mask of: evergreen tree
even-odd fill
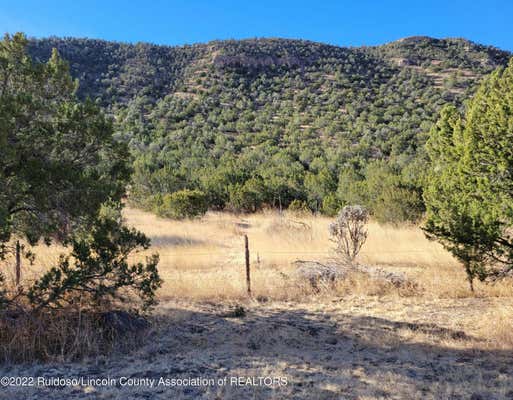
[[[43,238],[49,242],[53,237],[63,241],[79,226],[92,221],[103,203],[109,200],[119,200],[124,193],[130,172],[127,163],[127,146],[113,140],[112,124],[92,101],[81,102],[74,96],[78,84],[71,79],[67,65],[54,50],[49,61],[44,64],[34,64],[25,51],[27,41],[23,35],[17,34],[11,37],[7,35],[0,44],[0,240],[5,244],[12,236],[25,238],[32,244]]]
[[[464,264],[471,287],[475,277],[481,279],[503,277],[513,270],[513,238],[511,232],[513,224],[513,153],[511,145],[513,138],[513,60],[506,69],[500,68],[484,80],[476,94],[469,104],[464,119],[455,107],[447,106],[442,112],[439,120],[432,130],[427,145],[431,166],[425,185],[424,196],[427,208],[427,220],[425,228],[428,235],[437,239]]]
[[[9,249],[8,242],[12,239],[25,239],[32,245],[43,239],[48,245],[54,239],[73,247],[72,256],[62,257],[58,265],[45,274],[26,292],[20,290],[18,295],[29,293],[29,299],[38,307],[58,307],[64,302],[75,304],[78,297],[93,300],[99,305],[104,300],[118,298],[119,289],[132,290],[146,307],[154,303],[154,293],[161,283],[156,267],[158,256],[149,257],[146,263],[128,265],[127,258],[132,251],[149,247],[149,241],[142,233],[122,227],[120,215],[121,203],[130,174],[127,146],[115,140],[111,123],[96,104],[88,100],[81,102],[76,96],[77,83],[70,76],[67,63],[63,61],[55,50],[46,64],[36,63],[26,53],[27,40],[21,33],[13,36],[6,35],[0,43],[0,258],[4,258]],[[11,305],[12,298],[8,300],[3,278],[0,273],[0,306]],[[17,285],[19,280],[21,246],[18,240],[15,246]],[[116,218],[106,218],[102,216],[110,206]]]

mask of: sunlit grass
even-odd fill
[[[239,299],[246,296],[243,235],[248,234],[252,269],[252,286],[254,295],[279,300],[300,299],[311,294],[293,281],[294,269],[293,262],[297,260],[325,260],[335,257],[327,230],[330,218],[319,216],[301,216],[271,211],[247,215],[237,215],[226,213],[209,213],[200,219],[177,221],[160,218],[150,213],[128,208],[124,213],[126,223],[142,231],[151,238],[152,246],[149,251],[136,255],[133,259],[143,259],[145,255],[156,252],[160,255],[159,269],[165,284],[158,294],[163,298],[168,297],[197,300],[228,299]],[[470,294],[463,270],[456,260],[436,242],[427,240],[420,228],[415,226],[385,226],[370,222],[369,235],[359,258],[360,262],[404,273],[418,283],[421,290],[415,295],[431,298],[455,298],[473,296],[511,296],[511,282],[492,285],[476,284],[476,294]],[[23,277],[25,281],[31,280],[56,263],[58,255],[66,250],[59,246],[48,247],[41,245],[33,249],[38,256],[33,266],[24,260]],[[363,278],[359,282],[341,283],[334,294],[343,295],[348,293],[371,294],[383,294],[382,290]],[[13,267],[8,265],[7,272],[8,278],[12,280]]]

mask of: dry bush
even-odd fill
[[[360,277],[357,281],[366,280],[372,284],[365,287],[373,286],[382,288],[391,287],[401,290],[402,294],[412,295],[419,292],[417,283],[406,277],[404,273],[391,272],[378,267],[359,264],[355,260],[366,240],[368,235],[367,225],[369,217],[368,213],[362,206],[345,206],[340,212],[336,218],[329,226],[330,239],[335,245],[334,250],[338,258],[333,262],[306,261],[298,260],[293,263],[297,266],[296,277],[299,281],[308,282],[314,291],[320,292],[321,288],[334,290],[341,281],[353,281],[355,277]],[[369,295],[375,294],[369,291]]]
[[[8,283],[5,290],[10,300],[4,309],[0,310],[0,363],[8,363],[31,362],[35,360],[46,361],[67,361],[76,360],[108,353],[118,350],[122,351],[130,349],[139,344],[144,337],[149,327],[147,320],[137,314],[119,310],[112,310],[112,304],[105,303],[105,307],[97,307],[90,309],[80,306],[93,303],[87,294],[82,295],[81,304],[55,309],[42,308],[34,309],[23,294],[23,289]]]
[[[336,218],[329,226],[330,240],[335,243],[335,251],[345,263],[353,263],[367,239],[368,234],[367,225],[369,218],[368,212],[362,206],[356,205],[354,206],[345,206],[340,212]]]
[[[399,285],[395,284],[389,280],[381,279],[374,279],[367,274],[360,272],[356,272],[348,276],[348,279],[340,283],[337,288],[338,292],[342,295],[379,296],[417,297],[423,293],[423,289],[412,280],[406,280]]]

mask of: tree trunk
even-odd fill
[[[470,277],[468,278],[469,284],[469,285],[471,292],[474,292],[473,279],[474,278]]]
[[[470,264],[471,263],[467,262],[465,264],[465,269],[467,274],[467,278],[471,292],[474,292],[474,288],[473,281],[474,277],[472,272],[471,269]]]

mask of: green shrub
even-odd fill
[[[156,304],[155,293],[162,283],[157,270],[158,256],[155,254],[146,258],[146,262],[130,264],[128,259],[130,255],[149,248],[150,240],[142,233],[132,228],[123,227],[117,220],[100,217],[95,223],[90,232],[82,237],[73,238],[70,243],[72,250],[69,255],[61,255],[58,263],[34,282],[28,291],[27,296],[35,310],[43,308],[57,309],[76,304],[92,309],[99,309],[103,306],[116,303],[129,305],[136,309],[145,309]]]
[[[385,223],[398,224],[406,222],[416,222],[420,220],[424,211],[424,206],[420,192],[409,188],[397,186],[395,187],[385,188],[380,195],[377,201],[373,203],[372,215],[378,222]]]
[[[261,208],[265,195],[266,189],[261,179],[251,178],[243,184],[239,184],[231,185],[229,189],[229,198],[230,196],[229,207],[235,211],[250,212],[254,212]]]
[[[289,211],[296,214],[311,214],[311,210],[306,202],[302,200],[296,199],[292,201],[288,207],[288,211]]]
[[[170,194],[166,194],[162,196],[160,203],[157,207],[156,212],[160,216],[177,219],[180,219],[196,217],[205,214],[208,208],[207,197],[202,191],[185,189]]]
[[[331,193],[324,197],[322,204],[322,208],[321,209],[322,213],[328,216],[336,216],[341,207],[341,203],[334,193]]]

